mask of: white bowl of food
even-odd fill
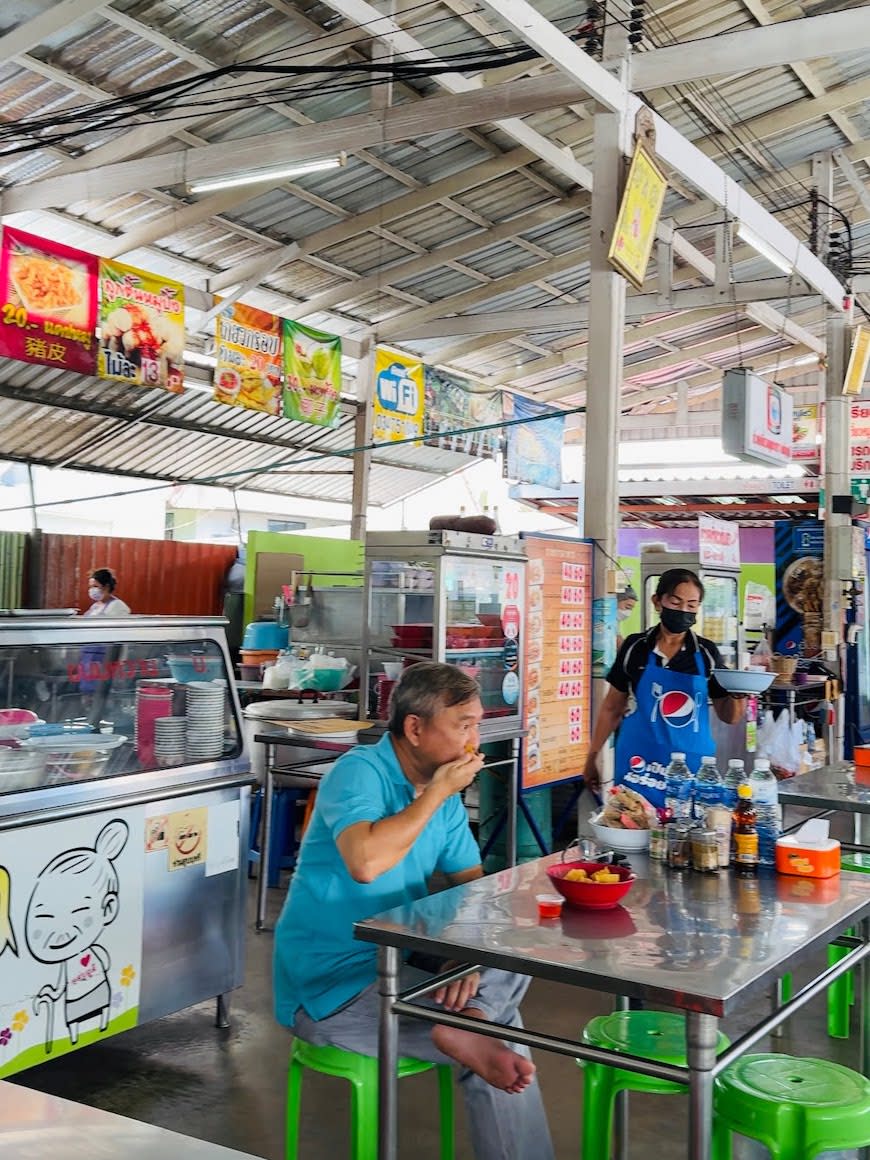
[[[601,846],[622,852],[640,851],[648,848],[650,833],[649,829],[628,829],[606,825],[594,819],[590,819],[590,825],[596,840]]]
[[[712,676],[727,693],[742,695],[755,695],[766,691],[774,681],[776,673],[759,669],[747,671],[716,668],[712,670]]]

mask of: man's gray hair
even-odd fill
[[[389,706],[389,732],[398,738],[404,736],[404,721],[409,714],[429,719],[440,710],[464,703],[480,696],[480,689],[477,683],[454,665],[434,662],[420,662],[404,670],[391,695]]]

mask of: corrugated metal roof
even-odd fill
[[[493,123],[356,149],[351,136],[345,169],[298,179],[242,199],[199,221],[178,222],[194,200],[178,187],[160,188],[160,153],[224,142],[231,160],[233,143],[301,125],[368,113],[374,93],[358,70],[342,88],[326,73],[306,78],[209,78],[194,91],[202,106],[160,123],[148,112],[123,129],[83,115],[87,133],[0,158],[0,179],[7,188],[66,169],[153,154],[155,188],[80,200],[57,211],[20,214],[15,223],[97,252],[111,240],[152,228],[151,240],[130,246],[124,259],[201,288],[295,242],[302,252],[265,275],[247,300],[280,313],[343,285],[342,301],[309,314],[305,321],[353,338],[371,325],[433,303],[447,316],[555,305],[587,296],[589,223],[582,209],[524,230],[522,214],[575,191],[566,176]],[[43,33],[39,44],[0,65],[0,92],[7,124],[21,125],[106,98],[122,97],[233,62],[364,64],[372,57],[373,36],[322,3],[260,0],[118,0]],[[201,394],[162,399],[91,380],[61,380],[51,372],[0,363],[0,388],[11,395],[0,418],[0,453],[56,461],[66,455],[82,466],[189,477],[229,470],[228,462],[256,473],[257,485],[286,494],[347,494],[347,477],[280,477],[265,471],[273,458],[316,444],[336,471],[347,466],[334,452],[351,446],[352,422],[329,434],[218,406]],[[807,233],[807,161],[840,146],[852,150],[859,181],[868,182],[870,101],[853,89],[870,74],[870,49],[850,50],[796,67],[776,66],[669,86],[647,94],[657,110],[804,238]],[[524,391],[583,400],[584,331],[527,326],[521,334],[410,341],[404,347],[482,379],[514,380]],[[669,362],[651,375],[666,390],[680,373],[706,372],[740,354],[777,359],[793,346],[773,330],[764,331],[724,309],[685,325],[679,315],[650,342],[633,326],[627,335],[627,372],[650,358]],[[491,12],[451,2],[399,10],[393,18],[422,45],[449,61],[452,54],[522,44]],[[646,9],[644,50],[756,27],[756,18],[741,0],[653,0]],[[586,166],[595,167],[590,102],[532,113],[524,123]],[[722,213],[693,205],[688,181],[677,181],[666,196],[665,214],[684,226],[699,218],[707,224],[682,235],[704,255],[714,254],[713,226]],[[870,214],[844,175],[835,169],[834,202],[852,218],[854,253],[867,256]],[[372,474],[374,503],[413,489],[430,476],[377,463]],[[464,461],[427,448],[378,452],[379,460],[451,471]],[[392,103],[405,109],[443,91],[436,79],[407,76],[393,85]],[[584,17],[568,0],[537,0],[537,9],[570,34]],[[740,279],[770,278],[773,267],[741,246],[733,272]],[[809,0],[765,0],[770,20],[791,20],[808,10]],[[17,0],[11,28],[52,12],[44,0]],[[553,69],[534,60],[484,75],[484,83]],[[517,236],[488,240],[486,227],[517,217]],[[462,238],[469,243],[450,261],[439,260],[438,249]],[[485,167],[506,152],[517,161],[493,178]],[[802,311],[799,324],[820,334],[823,314]],[[697,271],[683,266],[676,275],[686,284],[703,285]],[[786,295],[772,306],[791,319],[795,314]],[[379,283],[354,289],[354,282],[380,272]],[[692,348],[720,340],[699,362]],[[824,112],[811,102],[834,93]],[[391,326],[390,341],[402,348],[401,332]],[[577,360],[563,365],[557,355],[567,349]],[[556,267],[548,275],[536,267],[544,260]]]

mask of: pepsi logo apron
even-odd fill
[[[655,654],[651,652],[635,691],[636,708],[622,720],[616,742],[614,776],[616,785],[625,785],[641,794],[657,809],[665,804],[665,772],[672,752],[685,752],[688,768],[695,774],[703,757],[716,752],[709,721],[708,684],[701,649],[696,645],[695,655],[696,673],[679,673],[657,664]]]

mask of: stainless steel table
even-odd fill
[[[158,1155],[186,1160],[253,1160],[251,1155],[120,1116],[8,1082],[0,1082],[0,1155],[18,1160],[45,1160],[46,1156],[63,1160],[151,1160]]]
[[[855,766],[848,761],[839,764],[823,766],[780,782],[778,786],[779,799],[782,806],[793,805],[809,806],[821,812],[841,812],[851,814],[854,820],[854,843],[844,843],[845,848],[870,853],[870,847],[863,840],[861,815],[870,814],[870,784],[855,783]]]
[[[265,745],[263,804],[260,831],[260,869],[257,886],[257,901],[255,927],[258,932],[265,930],[268,878],[263,868],[268,866],[273,796],[277,778],[280,784],[298,788],[315,788],[339,756],[358,744],[375,744],[385,733],[384,723],[379,722],[356,733],[349,733],[349,740],[343,740],[293,733],[290,725],[272,725],[264,719],[262,731],[255,734],[253,743]],[[497,719],[483,724],[480,731],[481,744],[506,740],[512,741],[512,756],[504,762],[488,763],[488,768],[504,764],[510,768],[506,808],[507,812],[506,857],[511,866],[517,861],[517,812],[519,783],[519,739],[525,736],[525,730],[500,730]],[[298,759],[280,765],[275,763],[275,751],[279,747],[291,746],[298,750]]]
[[[870,955],[870,876],[850,873],[822,882],[763,873],[756,879],[671,871],[659,863],[631,856],[639,879],[618,909],[592,912],[565,907],[559,921],[538,921],[535,894],[550,887],[544,869],[560,858],[553,854],[355,924],[356,937],[378,944],[381,999],[379,1160],[396,1160],[396,1066],[398,1014],[404,1014],[680,1082],[689,1084],[689,1160],[710,1160],[713,1077],[842,974]],[[408,948],[468,963],[507,969],[558,982],[681,1009],[687,1013],[687,1068],[644,1061],[527,1029],[524,1033],[413,1003],[435,985],[398,995],[399,952]],[[837,938],[850,952],[835,966],[824,969],[789,1002],[771,1014],[761,992],[803,956],[823,950]],[[754,1000],[759,1020],[721,1056],[714,1054],[720,1019]],[[863,1063],[867,1074],[870,1033],[870,970],[864,972]],[[860,927],[860,938],[842,936],[847,927]]]

